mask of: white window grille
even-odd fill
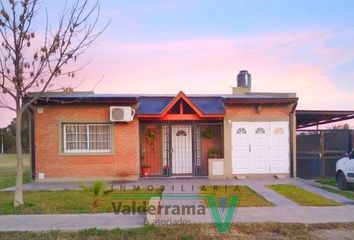
[[[108,152],[112,152],[112,129],[110,124],[85,124],[82,123],[78,124],[63,124],[63,147],[64,153],[77,153]]]

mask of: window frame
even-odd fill
[[[276,135],[284,135],[285,133],[285,131],[283,127],[277,126],[279,127],[274,128],[274,130],[273,134]]]
[[[187,136],[187,132],[184,130],[178,130],[176,134],[177,137],[182,136]]]
[[[261,135],[266,134],[266,132],[265,128],[261,127],[257,127],[255,131],[256,136],[257,135]]]
[[[243,135],[247,134],[247,130],[243,127],[239,127],[236,131],[236,134],[239,135]]]
[[[63,154],[108,154],[113,153],[113,128],[111,123],[103,122],[88,123],[84,122],[66,122],[61,124],[61,128],[62,138],[61,143],[62,145],[61,150]],[[67,145],[66,136],[67,138],[66,127],[67,125],[81,126],[79,125],[86,126],[86,142],[87,148],[85,149],[67,149]],[[108,131],[109,137],[108,135],[109,143],[108,141],[109,147],[109,149],[89,149],[90,147],[90,126],[107,126],[109,127]],[[76,134],[78,134],[77,131]]]

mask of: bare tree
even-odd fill
[[[16,188],[14,202],[15,207],[23,205],[23,190],[22,186],[23,164],[21,140],[21,121],[23,113],[45,92],[50,90],[51,84],[55,79],[63,79],[63,76],[70,77],[74,77],[76,71],[78,71],[84,66],[68,70],[71,65],[70,63],[76,62],[77,58],[84,53],[104,30],[108,24],[103,27],[98,31],[97,28],[100,10],[98,1],[91,6],[87,0],[74,0],[73,4],[69,7],[65,4],[64,10],[60,16],[59,21],[54,29],[49,26],[48,19],[48,14],[46,14],[46,22],[44,32],[36,33],[32,27],[35,17],[39,15],[39,7],[38,0],[24,0],[20,1],[10,0],[7,2],[0,0],[0,33],[1,37],[0,56],[0,107],[11,109],[16,112],[16,139],[17,165]],[[31,98],[27,98],[29,91],[37,93],[31,95]]]

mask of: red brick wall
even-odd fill
[[[38,173],[45,173],[45,179],[56,178],[76,178],[93,177],[98,178],[102,177],[111,178],[128,177],[133,175],[137,177],[139,172],[139,133],[138,120],[135,118],[131,123],[116,123],[112,125],[113,143],[113,153],[105,154],[99,154],[89,153],[85,155],[81,154],[68,154],[62,152],[61,147],[62,123],[73,122],[92,123],[109,122],[109,106],[69,106],[44,106],[44,113],[38,113],[36,108],[34,112],[35,116],[35,148],[36,170],[36,178],[38,178]]]
[[[262,104],[260,112],[257,113],[256,108],[257,104],[238,104],[236,105],[225,105],[224,126],[224,148],[225,170],[225,176],[231,178],[233,177],[232,170],[232,163],[231,148],[232,150],[231,141],[231,123],[239,121],[289,121],[290,116],[289,116],[293,106],[292,104]],[[295,134],[291,130],[288,134]]]
[[[285,104],[281,105],[279,104],[275,105],[265,104],[261,105],[261,108],[259,113],[257,113],[256,108],[256,104],[243,105],[239,104],[241,105],[225,106],[225,118],[233,118],[235,117],[239,119],[243,118],[261,121],[280,119],[282,118],[287,120],[289,119],[289,115],[291,111],[293,106],[290,104]]]

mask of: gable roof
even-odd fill
[[[175,105],[176,104],[181,100],[182,100],[188,104],[199,117],[200,117],[204,114],[203,113],[188,97],[181,91],[180,91],[175,98],[172,99],[161,113],[162,116],[166,115]]]
[[[173,107],[175,103],[177,103],[180,98],[166,97],[139,97],[139,107],[137,113],[139,115],[157,115],[164,114],[165,111],[168,111],[167,107],[169,106]],[[223,99],[220,97],[207,97],[200,96],[196,97],[190,97],[188,98],[191,104],[200,111],[201,114],[208,115],[217,115],[224,114]],[[173,102],[174,99],[178,99],[176,100]]]

